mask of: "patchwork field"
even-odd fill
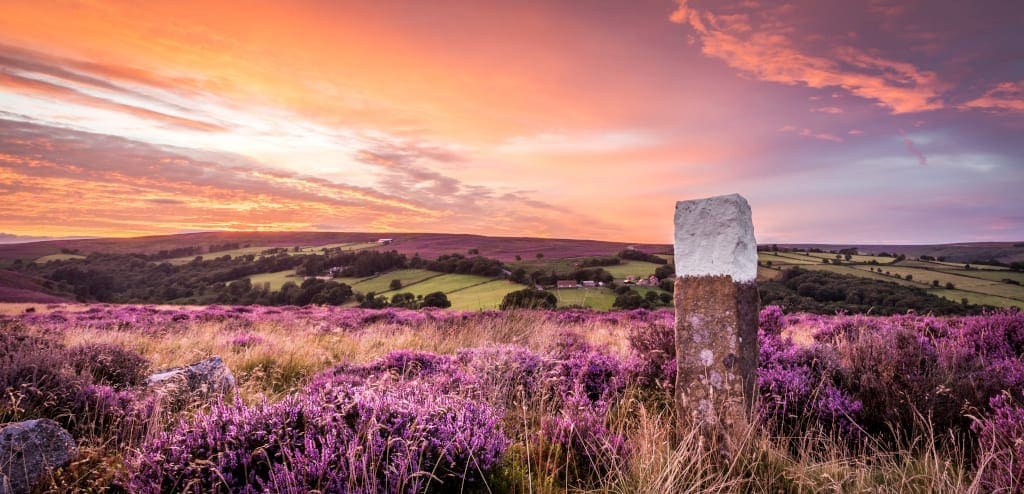
[[[929,293],[958,302],[966,299],[969,303],[987,305],[995,307],[1011,307],[1024,308],[1024,287],[1003,281],[1008,279],[1024,285],[1024,273],[1010,271],[1004,267],[975,264],[969,270],[964,263],[925,261],[913,259],[898,260],[894,258],[871,256],[852,256],[851,260],[839,259],[840,264],[835,264],[835,254],[782,252],[777,253],[759,252],[759,263],[765,267],[769,261],[774,270],[796,267],[809,270],[825,271],[896,283],[905,286],[912,286],[924,289]],[[759,280],[769,280],[770,272],[763,267],[759,271]],[[947,288],[947,283],[953,283],[953,288]],[[934,286],[936,280],[940,285]]]
[[[512,291],[524,288],[522,285],[514,284],[504,280],[494,280],[469,286],[445,293],[452,305],[452,309],[472,311],[498,309],[505,295]]]
[[[292,282],[301,285],[303,278],[296,275],[294,269],[290,269],[277,272],[257,274],[248,277],[254,286],[261,286],[268,282],[270,291],[279,291],[283,285],[288,282]]]
[[[371,277],[361,278],[334,278],[333,280],[341,283],[345,283],[351,286],[355,290],[364,293],[373,292],[377,294],[381,294],[392,291],[390,286],[393,280],[397,279],[401,282],[402,288],[396,291],[400,292],[409,291],[410,286],[441,275],[442,273],[418,269],[406,269],[404,270],[398,270]],[[474,283],[480,280],[473,280]]]

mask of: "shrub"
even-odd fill
[[[141,384],[147,376],[150,366],[148,360],[138,353],[114,344],[85,344],[68,349],[69,362],[77,374],[87,373],[91,376],[93,384],[108,385],[119,389],[123,389]]]
[[[508,293],[504,297],[499,307],[501,310],[520,309],[554,309],[557,304],[557,297],[552,293],[546,291],[527,288]]]
[[[437,291],[425,295],[421,303],[421,307],[430,307],[447,308],[451,306],[451,303],[447,297],[443,292]]]

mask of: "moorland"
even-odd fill
[[[670,246],[424,235],[299,237],[193,236],[120,240],[92,239],[0,247],[0,424],[46,417],[68,430],[79,448],[70,462],[48,473],[35,487],[36,492],[387,492],[640,493],[689,492],[1021,492],[1024,475],[1024,315],[1020,312],[1021,248],[1010,245],[941,246],[912,253],[847,246],[761,246],[759,254],[760,357],[750,425],[737,451],[725,458],[693,428],[680,428],[672,398],[676,365],[670,289],[673,270]],[[215,356],[232,374],[230,390],[168,398],[149,378]]]

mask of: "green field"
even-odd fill
[[[225,256],[236,257],[248,255],[253,255],[259,257],[261,253],[270,247],[248,247],[237,249],[227,250],[210,253],[199,254],[196,256],[188,256],[168,259],[158,262],[165,262],[174,265],[186,264],[192,261],[195,257],[200,256],[207,260],[213,259]]]
[[[579,263],[586,258],[565,258],[561,259],[553,259],[549,261],[527,261],[510,263],[509,269],[523,268],[529,273],[539,270],[549,273],[553,271],[563,274],[567,274],[583,268],[578,267]],[[660,265],[644,261],[622,260],[619,265],[590,267],[585,269],[602,269],[608,272],[616,279],[623,279],[629,276],[651,276]],[[670,259],[673,256],[662,255],[658,257]]]
[[[392,280],[397,279],[402,282],[403,288],[397,291],[410,291],[405,288],[432,277],[440,276],[442,273],[418,269],[404,269],[386,273],[376,276],[361,278],[336,278],[332,281],[348,284],[355,291],[364,293],[373,292],[380,294],[391,291],[390,286]]]
[[[964,276],[979,278],[999,282],[1005,279],[1015,280],[1020,283],[1024,284],[1024,272],[986,270],[957,270],[947,271],[949,272]]]
[[[37,258],[34,262],[40,264],[44,264],[51,261],[60,261],[76,259],[83,259],[87,256],[82,255],[58,253],[60,254],[53,254]]]
[[[648,277],[654,274],[655,270],[662,265],[643,261],[628,260],[630,261],[623,261],[620,265],[606,266],[602,268],[611,274],[616,279],[623,279],[628,276],[643,277]]]
[[[476,310],[497,309],[506,294],[526,287],[503,280],[494,280],[447,293],[447,297],[452,304],[452,309],[465,310]]]
[[[929,289],[929,293],[958,302],[965,298],[967,299],[969,303],[987,305],[998,307],[1015,307],[1024,309],[1024,301],[1017,301],[997,296],[968,291],[958,290],[948,290],[944,289]]]
[[[799,254],[778,253],[758,252],[758,261],[763,263],[771,261],[773,266],[784,265],[798,265],[821,264],[820,258],[816,258]]]
[[[956,289],[1003,296],[1012,296],[1019,291],[1024,296],[1024,291],[1020,287],[985,279],[958,275],[947,271],[932,270],[912,267],[902,267],[898,265],[885,268],[894,274],[898,274],[905,278],[909,275],[913,277],[913,281],[925,285],[930,285],[934,279],[944,286],[948,282],[954,283]]]
[[[860,263],[870,263],[873,261],[878,264],[890,264],[896,261],[896,258],[892,257],[887,257],[863,255],[852,255],[850,260],[846,262],[845,255],[839,255],[841,260],[845,262]],[[807,257],[815,257],[819,259],[826,259],[831,260],[836,259],[837,254],[827,253],[821,253],[811,252]],[[802,255],[804,254],[787,253],[787,255]]]
[[[494,278],[473,275],[459,274],[441,274],[416,283],[411,284],[402,288],[399,292],[409,292],[415,295],[426,295],[426,294],[439,291],[448,294],[454,291],[494,281]]]
[[[327,250],[333,249],[337,248],[344,251],[353,251],[377,247],[380,245],[375,242],[351,242],[349,243],[338,243],[315,246],[300,247],[300,250],[296,252],[290,249],[288,253],[292,255],[305,254],[320,254]]]
[[[823,264],[800,266],[809,270],[824,271],[878,280],[891,282],[906,286],[911,286],[920,287],[920,285],[913,282],[900,279],[893,276],[887,276],[881,273],[869,271],[869,266],[835,265],[821,263]],[[890,267],[886,266],[883,269],[891,272]]]
[[[760,266],[758,266],[757,273],[757,282],[773,281],[778,280],[782,273],[780,269],[776,269]]]
[[[260,286],[264,283],[270,282],[270,291],[278,291],[286,282],[293,282],[300,286],[304,278],[296,275],[294,269],[276,272],[256,274],[248,277],[253,286]]]
[[[587,288],[583,289],[555,289],[550,291],[558,298],[558,307],[574,305],[591,307],[596,310],[610,310],[615,299],[616,295],[609,288]]]

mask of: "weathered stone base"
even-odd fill
[[[713,443],[723,452],[735,451],[747,430],[749,413],[756,383],[759,350],[757,332],[759,301],[756,283],[734,283],[730,276],[685,276],[676,278],[675,288],[677,376],[676,391],[676,408],[681,432],[698,426],[705,440]]]

